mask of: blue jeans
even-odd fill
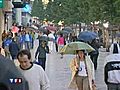
[[[39,66],[40,64],[45,71],[46,58],[42,58],[38,59]]]

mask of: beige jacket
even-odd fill
[[[70,63],[70,68],[72,73],[71,80],[69,84],[69,88],[73,88],[73,89],[77,88],[76,81],[76,77],[75,76],[77,71],[76,67],[80,67],[78,66],[80,62],[79,59],[75,58],[74,57]],[[92,88],[92,80],[94,80],[95,79],[94,74],[94,66],[89,56],[84,57],[86,58],[85,61],[87,66],[86,66],[89,80],[90,90],[94,90]]]

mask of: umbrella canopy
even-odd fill
[[[38,29],[40,32],[47,33],[48,33],[48,30],[44,28],[40,28]]]
[[[27,27],[28,30],[32,30],[33,31],[38,30],[36,28],[32,27]]]
[[[49,37],[45,36],[41,36],[37,38],[42,41],[46,41],[46,43],[49,39]]]
[[[45,28],[51,32],[54,32],[58,29],[54,26],[48,26]]]
[[[81,40],[87,42],[87,41],[91,41],[99,36],[94,32],[88,31],[82,31],[84,32],[80,32],[80,34],[78,36],[78,40]]]
[[[62,34],[66,35],[70,33],[69,32],[64,30],[60,30],[55,33],[57,34]]]
[[[12,26],[12,32],[14,33],[18,33],[19,29],[17,26]]]
[[[89,44],[82,42],[72,42],[68,44],[63,47],[60,51],[60,53],[67,54],[76,54],[76,50],[84,50],[88,52],[94,51],[94,50]]]
[[[70,27],[64,27],[66,28],[61,29],[70,33],[74,32]]]

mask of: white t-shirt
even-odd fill
[[[87,73],[85,63],[84,61],[80,61],[79,69],[78,74],[80,76],[87,76]]]
[[[30,69],[24,70],[21,68],[20,67],[18,68],[28,82],[29,86],[29,90],[49,90],[49,86],[50,87],[48,78],[46,74],[42,68],[41,66],[34,64],[29,68]]]

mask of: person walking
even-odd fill
[[[116,44],[118,49],[118,53],[120,53],[120,46],[119,45],[115,40],[111,45],[109,49],[110,54],[113,54],[113,50],[115,49],[113,49],[115,44]]]
[[[119,55],[120,51],[119,53],[119,47],[117,43],[113,43],[115,44],[112,44],[112,46],[110,50],[110,53],[105,59],[104,74],[104,80],[107,86],[107,90],[120,90],[120,53]]]
[[[2,34],[2,40],[3,42],[5,38],[6,40],[7,35],[6,30],[4,30]]]
[[[21,51],[21,49],[25,49],[25,31],[21,31],[20,33],[19,31],[19,37],[18,35],[19,41],[18,39],[19,44],[18,44]]]
[[[32,31],[31,34],[32,39],[31,42],[31,49],[35,48],[34,47],[35,36],[35,32]]]
[[[64,39],[63,34],[60,34],[60,38],[59,36],[57,42],[58,46],[58,50],[60,53],[60,50],[64,47],[65,43],[65,37]],[[61,52],[61,58],[63,58],[63,54]]]
[[[17,59],[17,55],[20,49],[17,43],[13,37],[12,40],[12,41],[9,45],[9,51],[11,55],[12,59],[12,60]]]
[[[94,70],[94,66],[92,62],[89,57],[85,55],[85,50],[77,50],[76,52],[77,54],[75,58],[74,57],[70,63],[70,68],[72,72],[72,75],[71,80],[69,86],[69,88],[78,88],[78,90],[94,90],[93,87],[95,88],[95,83]]]
[[[55,40],[54,40],[56,52],[58,52],[58,46],[57,42],[58,34],[57,36],[56,31],[54,34]]]
[[[35,59],[37,59],[37,54],[38,56],[38,62],[43,68],[45,71],[46,58],[46,53],[49,53],[49,47],[47,46],[47,42],[46,41],[42,41],[41,44],[42,45],[39,45],[35,54]]]
[[[97,63],[99,54],[99,50],[100,46],[98,41],[95,39],[89,44],[96,50],[89,53],[89,54],[92,61],[94,65],[94,69],[97,70]]]
[[[31,50],[30,49],[30,47],[31,37],[28,31],[26,31],[25,36],[25,49]]]
[[[55,45],[54,41],[55,39],[53,31],[52,33],[51,31],[48,35],[49,40],[48,43],[49,49],[51,53],[54,51],[55,51]]]
[[[29,88],[29,90],[49,90],[50,86],[50,83],[48,78],[45,72],[41,66],[37,65],[32,63],[31,56],[31,54],[29,50],[25,49],[22,50],[18,53],[17,58],[20,64],[20,66],[18,68],[28,82]]]
[[[4,41],[2,43],[2,48],[4,49],[5,55],[7,58],[10,58],[9,45],[12,41],[12,37],[11,36],[7,36],[6,40],[5,38]]]

